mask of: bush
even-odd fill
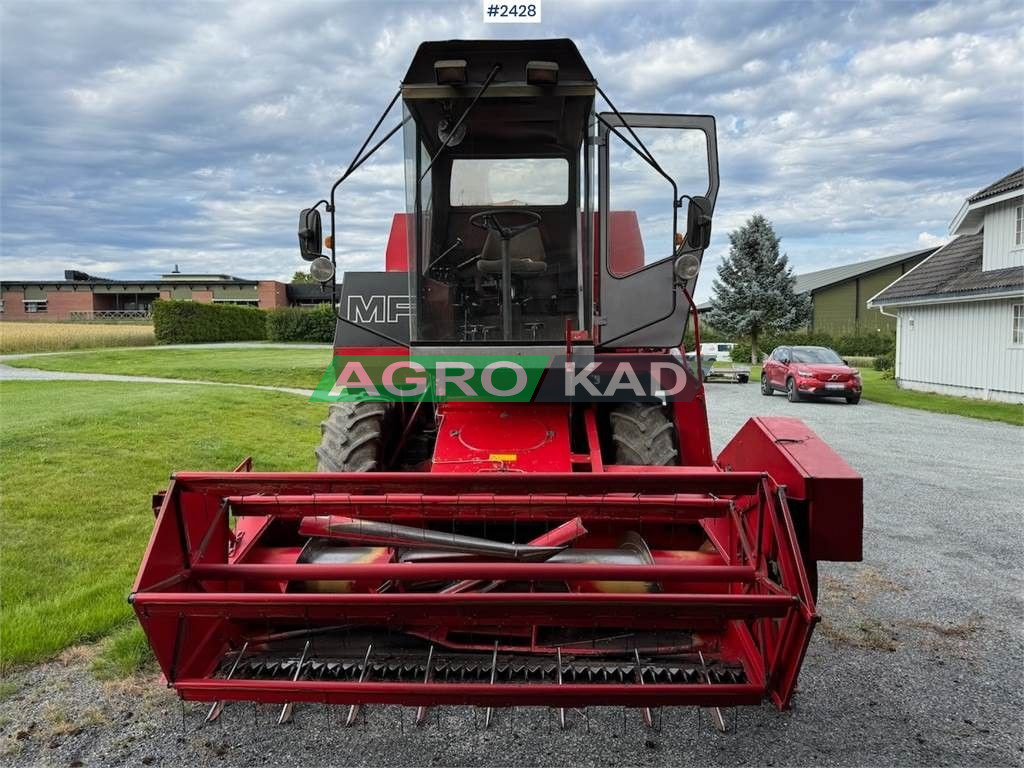
[[[730,354],[731,358],[735,364],[746,364],[750,362],[751,348],[749,341],[742,340],[744,341],[737,341]]]
[[[872,356],[857,356],[851,355],[844,358],[851,367],[860,368],[869,368],[873,367],[877,358]]]
[[[267,311],[267,336],[270,341],[291,342],[314,342],[333,343],[337,319],[331,304],[324,304],[312,309],[288,308]]]
[[[878,371],[889,371],[894,370],[894,354],[892,353],[876,356],[874,360],[873,368]]]
[[[859,334],[845,335],[836,339],[834,347],[840,354],[866,356],[877,356],[895,353],[895,334],[871,333],[873,334]]]
[[[852,334],[836,337],[826,333],[798,331],[764,336],[759,340],[759,347],[762,357],[770,354],[773,349],[781,345],[792,346],[819,346],[831,348],[844,357],[874,357],[887,355],[892,356],[895,350],[895,335],[882,333],[862,334]],[[732,353],[733,361],[744,362],[750,360],[750,345],[748,340],[737,341]]]
[[[175,344],[259,340],[266,339],[266,313],[258,308],[227,304],[210,304],[194,302],[162,300],[155,302],[153,311],[154,333],[158,344]]]

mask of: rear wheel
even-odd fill
[[[388,414],[389,404],[378,402],[345,402],[332,404],[326,420],[321,423],[321,445],[315,450],[318,472],[367,472],[380,470],[383,452],[384,424]]]
[[[666,409],[659,404],[641,403],[623,403],[615,406],[610,412],[611,438],[615,448],[614,463],[622,465],[645,466],[672,466],[678,464],[678,454],[675,427]]]
[[[772,396],[774,393],[774,389],[771,385],[769,380],[766,374],[762,372],[761,383],[761,387],[760,385],[762,395],[768,396]]]
[[[789,378],[786,385],[787,397],[792,404],[800,401],[801,397],[794,379],[793,378]]]

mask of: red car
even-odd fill
[[[761,380],[762,395],[770,396],[777,390],[785,391],[790,402],[796,402],[805,397],[841,397],[851,404],[859,403],[861,397],[862,385],[858,370],[850,367],[833,349],[814,346],[781,346],[776,348],[763,364]]]

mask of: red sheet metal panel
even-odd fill
[[[568,409],[565,405],[547,405],[492,403],[443,404],[438,410],[441,418],[434,455],[432,472],[453,473],[501,471],[522,472],[570,472],[571,456]]]
[[[386,247],[386,272],[405,272],[408,268],[408,248],[406,220],[408,215],[404,213],[396,213],[394,215]]]
[[[862,557],[863,507],[863,479],[847,463],[801,420],[787,417],[756,417],[747,422],[719,455],[718,464],[727,471],[761,470],[767,472],[778,484],[786,486],[787,498],[806,503],[808,519],[808,552],[804,553],[809,560],[860,561]]]

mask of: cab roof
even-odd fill
[[[456,40],[423,42],[418,48],[402,82],[403,90],[410,86],[436,86],[434,63],[438,61],[463,60],[467,61],[467,80],[470,85],[482,83],[495,64],[502,64],[494,80],[495,84],[526,84],[526,63],[533,61],[555,62],[559,67],[558,85],[596,85],[595,80],[574,42],[570,38],[537,40]]]

